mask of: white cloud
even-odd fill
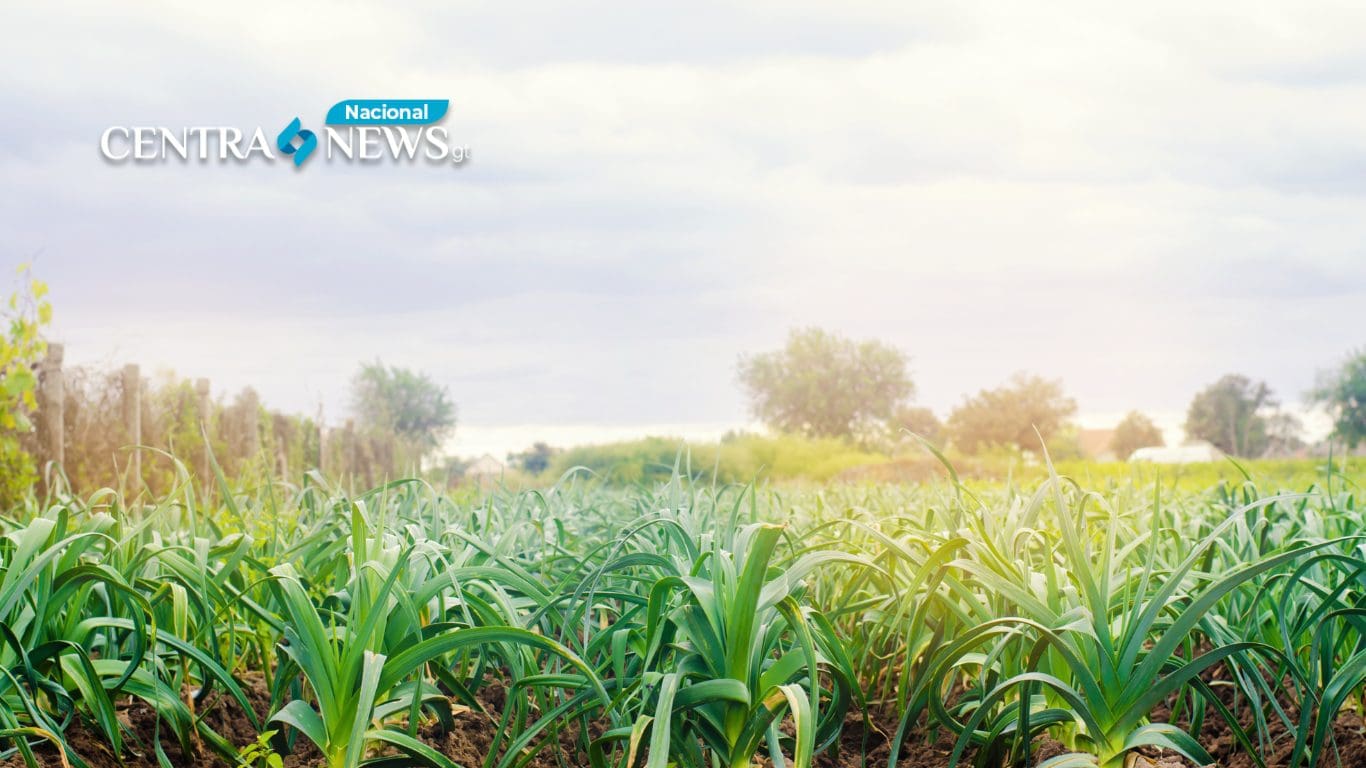
[[[1195,390],[1228,370],[1265,378],[1290,402],[1359,338],[1366,242],[1366,13],[1352,3],[1052,4],[859,3],[835,12],[819,3],[546,6],[305,4],[155,5],[105,10],[74,2],[9,9],[0,83],[9,123],[0,138],[0,231],[9,261],[38,257],[58,299],[58,328],[75,360],[122,356],[260,388],[268,401],[299,409],[344,403],[345,378],[357,361],[379,355],[436,372],[476,425],[742,423],[746,417],[731,371],[737,353],[777,345],[790,325],[813,324],[893,341],[913,353],[923,401],[940,410],[1022,368],[1062,377],[1087,412],[1180,411]],[[280,125],[297,114],[308,124],[341,97],[450,97],[448,128],[475,151],[467,168],[351,168],[314,161],[299,174],[276,168],[106,166],[94,152],[99,130],[113,123]]]

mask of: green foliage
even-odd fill
[[[271,730],[261,732],[256,741],[239,750],[237,758],[240,768],[283,768],[283,758],[275,752],[270,741],[277,731]]]
[[[394,366],[385,366],[381,361],[362,365],[352,379],[352,405],[362,427],[374,431],[396,434],[424,455],[436,448],[456,425],[456,409],[446,390],[425,374]]]
[[[33,428],[31,417],[38,406],[36,368],[46,350],[46,344],[41,335],[43,327],[51,321],[52,309],[46,284],[32,276],[25,265],[18,270],[22,286],[10,295],[3,315],[4,329],[0,336],[0,505],[10,505],[31,488],[36,479],[36,468],[32,457],[21,444],[21,438]]]
[[[941,445],[945,439],[944,425],[930,408],[915,406],[904,406],[896,411],[891,422],[893,433],[892,444],[905,443],[905,432],[909,432],[936,445]]]
[[[984,390],[967,399],[950,414],[947,428],[953,445],[966,453],[975,454],[992,446],[1013,446],[1023,451],[1038,452],[1041,438],[1045,443],[1066,426],[1077,410],[1076,401],[1064,394],[1061,381],[1045,379],[1023,373],[1016,373],[1007,384],[991,390]]]
[[[1048,456],[1057,460],[1076,460],[1084,457],[1078,428],[1072,424],[1065,424],[1050,435],[1045,444]]]
[[[149,383],[144,383],[142,394],[141,445],[157,448],[171,455],[197,459],[203,456],[205,444],[196,391],[192,382],[165,371]],[[174,488],[178,478],[178,469],[170,459],[154,452],[142,451],[142,482],[154,494],[164,495]],[[221,440],[213,449],[216,455],[227,459],[236,457]],[[123,455],[132,447],[126,436],[121,447]],[[230,469],[235,477],[240,467],[235,460]],[[95,478],[82,478],[88,484],[96,482]]]
[[[1146,415],[1136,411],[1130,411],[1116,427],[1111,442],[1112,449],[1119,460],[1126,460],[1139,448],[1165,445],[1161,430]]]
[[[559,454],[552,463],[553,475],[558,476],[575,468],[585,468],[604,480],[625,485],[651,484],[668,480],[674,474],[676,466],[680,466],[685,474],[695,474],[690,471],[691,458],[684,454],[682,441],[670,438],[650,437],[639,440],[600,445],[587,445],[570,448]],[[698,462],[696,474],[709,470]]]
[[[1322,378],[1318,386],[1311,394],[1311,399],[1327,408],[1333,420],[1333,435],[1352,449],[1366,441],[1366,349],[1354,353],[1336,370]]]
[[[885,425],[914,393],[914,386],[907,369],[908,357],[901,351],[876,341],[856,342],[819,329],[792,330],[783,350],[740,358],[738,376],[750,399],[754,415],[775,430],[819,438],[856,438],[875,425]]]
[[[515,468],[534,475],[545,472],[550,466],[557,451],[546,443],[538,441],[524,452],[511,454],[507,457],[509,465]]]
[[[91,733],[117,758],[157,754],[159,744],[247,768],[270,768],[312,741],[330,768],[457,765],[438,749],[462,713],[498,721],[480,768],[524,768],[543,753],[558,764],[616,768],[811,766],[853,745],[858,713],[898,712],[901,733],[887,733],[892,768],[909,735],[945,733],[953,747],[946,764],[1002,768],[1036,764],[1035,745],[1046,735],[1068,752],[1040,765],[1119,768],[1140,750],[1163,748],[1207,764],[1204,722],[1223,719],[1234,746],[1255,764],[1274,753],[1296,767],[1334,764],[1337,716],[1365,706],[1362,465],[1350,459],[1331,464],[1257,461],[1171,468],[1073,462],[1017,466],[1009,482],[973,480],[945,465],[945,480],[914,485],[734,485],[672,472],[663,482],[624,488],[566,479],[547,489],[445,496],[420,481],[394,481],[352,498],[314,474],[301,486],[222,487],[213,502],[183,473],[172,495],[131,506],[113,490],[85,499],[60,494],[45,508],[32,496],[0,518],[0,745],[30,766],[51,741],[79,768]],[[276,736],[229,743],[204,712],[225,700]],[[818,453],[840,443],[734,435],[710,450],[751,452],[788,442]],[[270,715],[258,722],[242,685],[246,675],[265,677]],[[158,742],[124,722],[135,711],[155,713]]]
[[[715,466],[718,479],[724,482],[745,482],[755,479],[828,481],[851,469],[884,463],[889,460],[886,456],[837,439],[814,439],[788,435],[770,437],[750,434],[737,436],[716,445],[699,447],[694,456],[693,466],[709,476]]]
[[[1217,488],[1235,487],[1245,482],[1249,473],[1271,486],[1283,488],[1305,488],[1322,481],[1326,471],[1335,476],[1356,477],[1364,468],[1358,458],[1339,457],[1331,463],[1324,459],[1241,459],[1236,463],[1226,460],[1188,464],[1167,465],[1150,463],[1100,462],[1089,460],[1060,460],[1056,462],[1058,472],[1090,487],[1104,488],[1157,486],[1166,492],[1182,496],[1195,495]],[[1047,480],[1047,467],[1039,463],[1017,462],[986,467],[988,471],[975,473],[974,487],[993,490],[1008,478],[1023,484],[1036,484]],[[962,457],[954,459],[956,465],[965,462]]]
[[[367,745],[378,741],[425,762],[429,749],[415,738],[417,715],[429,711],[442,722],[451,722],[451,702],[423,671],[449,655],[494,646],[545,651],[564,658],[583,676],[579,681],[606,698],[599,679],[570,650],[521,626],[505,605],[467,607],[457,615],[464,621],[424,621],[424,614],[449,590],[457,590],[461,571],[435,572],[428,559],[442,556],[439,544],[411,532],[402,539],[386,528],[384,516],[372,524],[360,503],[351,503],[345,560],[319,560],[311,565],[330,566],[335,586],[343,591],[315,602],[293,563],[282,563],[269,570],[284,623],[282,649],[286,661],[276,673],[281,676],[300,674],[311,690],[311,698],[293,698],[271,718],[296,730],[320,748],[330,768],[357,768],[365,761]],[[407,732],[373,726],[394,712],[409,714]],[[449,668],[439,678],[449,689],[466,690],[480,681],[460,681]]]
[[[595,742],[594,765],[606,765],[602,750],[613,742],[627,742],[631,753],[647,731],[649,735],[647,768],[663,768],[672,763],[748,768],[762,751],[781,757],[785,744],[796,768],[809,768],[816,751],[834,740],[858,691],[853,672],[829,623],[802,610],[804,576],[826,565],[861,562],[858,558],[832,551],[808,553],[792,562],[775,556],[783,529],[772,524],[752,524],[720,530],[719,535],[680,539],[673,558],[654,558],[646,611],[612,626],[613,642],[634,650],[640,661],[617,669],[639,683],[627,708],[637,711],[629,726],[618,728]],[[647,553],[624,552],[606,571]],[[777,729],[784,717],[792,718],[791,736]]]
[[[1189,406],[1185,428],[1188,438],[1208,441],[1225,453],[1236,456],[1253,457],[1264,455],[1269,444],[1269,422],[1264,410],[1277,404],[1268,385],[1264,382],[1255,382],[1245,376],[1230,373],[1197,394]]]
[[[551,475],[557,477],[576,467],[586,468],[599,477],[615,484],[631,485],[665,482],[677,472],[692,478],[717,480],[721,482],[744,482],[753,478],[827,481],[847,470],[885,463],[889,457],[834,439],[815,439],[792,435],[772,436],[739,434],[729,436],[718,443],[686,445],[680,439],[657,437],[596,446],[578,446],[559,453],[553,459]]]
[[[699,480],[742,483],[756,478],[778,482],[923,483],[947,476],[941,464],[919,445],[909,445],[896,454],[868,451],[839,440],[818,440],[789,435],[775,436],[733,432],[717,443],[687,443],[677,438],[652,438],[593,446],[579,446],[559,452],[542,478],[555,479],[577,466],[586,468],[606,484],[628,486],[666,482],[673,476],[676,465],[680,474]],[[1224,483],[1239,482],[1243,477],[1238,466],[1225,461],[1184,465],[1133,465],[1122,461],[1102,463],[1081,458],[1074,442],[1069,448],[1067,440],[1076,436],[1064,430],[1048,446],[1063,473],[1096,484],[1160,483],[1166,488],[1191,494]],[[961,477],[990,488],[1012,477],[1022,482],[1043,482],[1047,477],[1044,466],[1012,446],[984,448],[972,456],[947,450]],[[1316,459],[1258,459],[1245,464],[1259,476],[1289,487],[1311,483],[1323,473],[1324,462]]]

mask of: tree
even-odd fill
[[[1053,461],[1072,460],[1080,460],[1086,455],[1083,449],[1079,427],[1071,422],[1063,424],[1045,440],[1045,445],[1048,457]]]
[[[847,438],[867,432],[870,424],[886,424],[898,408],[913,396],[914,386],[907,369],[908,359],[904,352],[875,340],[856,342],[819,329],[812,328],[791,331],[785,349],[739,358],[738,376],[749,397],[754,415],[776,430],[810,436]]]
[[[1269,444],[1269,423],[1264,411],[1277,405],[1269,386],[1264,382],[1255,382],[1243,375],[1228,374],[1196,395],[1189,407],[1185,428],[1187,438],[1206,440],[1227,454],[1246,457],[1263,456]]]
[[[917,435],[934,444],[941,442],[943,430],[943,424],[930,408],[917,406],[905,406],[898,409],[894,415],[892,421],[893,428],[899,432],[908,431]]]
[[[510,465],[532,474],[540,474],[549,468],[551,460],[556,455],[556,450],[544,442],[538,441],[525,451],[520,453],[510,453],[507,458]]]
[[[988,446],[1012,446],[1031,451],[1039,449],[1041,437],[1045,443],[1066,426],[1077,411],[1076,401],[1064,394],[1061,381],[1017,372],[1007,384],[992,390],[984,390],[967,399],[950,414],[947,427],[953,444],[965,452],[975,453]]]
[[[1305,448],[1306,444],[1302,437],[1303,425],[1300,419],[1293,414],[1282,411],[1276,411],[1267,415],[1267,444],[1262,456],[1294,456]]]
[[[446,390],[425,374],[376,362],[362,365],[352,380],[353,409],[361,426],[367,429],[394,434],[424,456],[436,448],[455,426],[455,405],[450,401]]]
[[[863,448],[889,454],[908,448],[920,452],[919,442],[914,435],[936,446],[942,445],[944,437],[943,424],[931,409],[923,406],[902,405],[898,406],[889,420],[870,424],[870,428],[855,434],[856,442]]]
[[[1366,441],[1366,347],[1350,356],[1338,369],[1320,377],[1319,385],[1310,393],[1310,400],[1326,407],[1333,422],[1333,436],[1345,443],[1349,451]]]
[[[1165,445],[1162,432],[1147,415],[1131,410],[1115,428],[1111,441],[1111,448],[1119,460],[1126,460],[1139,448]]]

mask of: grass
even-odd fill
[[[101,736],[113,756],[172,764],[164,748],[215,752],[233,766],[314,745],[329,768],[415,764],[449,768],[457,764],[424,736],[424,726],[450,730],[461,707],[483,711],[486,686],[508,691],[483,768],[518,768],[544,752],[570,765],[740,768],[764,756],[776,766],[810,767],[819,754],[847,748],[840,734],[860,718],[883,717],[907,739],[949,734],[954,765],[1031,766],[1040,736],[1063,745],[1044,765],[1118,768],[1140,748],[1167,748],[1199,764],[1212,761],[1201,725],[1219,719],[1255,763],[1279,748],[1287,765],[1329,764],[1336,751],[1332,726],[1340,712],[1366,710],[1366,538],[1357,474],[1297,469],[1260,486],[1257,466],[1172,480],[1092,465],[1044,466],[1003,482],[945,480],[921,485],[752,486],[689,478],[673,471],[660,483],[608,487],[574,474],[547,488],[455,500],[414,479],[351,495],[313,475],[300,486],[194,488],[184,474],[175,491],[150,503],[107,490],[81,499],[58,493],[9,511],[0,527],[0,746],[29,766],[55,742],[70,765],[107,764],[74,748],[67,736],[78,725]],[[251,713],[243,681],[259,673],[268,683],[271,711],[251,723],[264,738],[234,744],[207,725],[209,703],[225,697]],[[117,713],[131,699],[157,713],[156,738],[131,730]],[[895,738],[889,763],[900,760],[902,738]]]
[[[536,476],[510,469],[506,478],[510,485],[534,488],[550,486],[568,471],[581,468],[614,485],[652,485],[667,482],[677,472],[697,480],[744,484],[753,481],[823,485],[828,483],[898,485],[950,479],[944,465],[908,436],[901,445],[861,448],[842,440],[809,438],[800,436],[737,433],[713,443],[689,443],[685,461],[680,462],[681,439],[657,437],[599,445],[578,446],[555,455],[548,469]],[[1107,491],[1113,487],[1157,485],[1181,495],[1202,493],[1219,485],[1238,486],[1252,476],[1266,486],[1301,489],[1325,480],[1325,458],[1277,458],[1171,465],[1071,459],[1056,462],[1056,473],[1075,479],[1090,488]],[[1004,483],[1035,488],[1049,480],[1050,465],[1016,450],[1001,449],[974,455],[952,453],[948,456],[963,483],[988,492]],[[1338,458],[1333,463],[1341,465],[1362,460]]]

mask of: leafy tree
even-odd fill
[[[1267,415],[1267,445],[1263,452],[1263,456],[1292,456],[1307,446],[1302,437],[1303,431],[1303,425],[1300,419],[1293,414],[1282,411],[1277,411]]]
[[[1082,446],[1080,430],[1074,423],[1064,423],[1046,439],[1045,444],[1049,458],[1054,461],[1073,460],[1080,460],[1086,456]]]
[[[1045,443],[1065,428],[1078,409],[1076,401],[1064,394],[1061,381],[1017,372],[1006,385],[990,390],[984,390],[967,399],[950,414],[947,427],[953,444],[965,452],[974,453],[991,446],[1015,446],[1022,450],[1038,450],[1041,436]]]
[[[906,430],[920,436],[933,443],[939,443],[943,435],[944,426],[940,420],[930,408],[918,406],[905,406],[898,409],[894,415],[892,420],[894,428],[899,431]]]
[[[1264,382],[1255,382],[1243,375],[1228,374],[1196,395],[1188,409],[1185,431],[1189,438],[1206,440],[1224,452],[1235,456],[1256,457],[1265,454],[1269,444],[1269,421],[1264,411],[1277,405],[1269,386]]]
[[[873,340],[858,342],[815,328],[792,331],[783,350],[741,357],[738,366],[739,379],[748,394],[754,415],[776,430],[816,437],[850,437],[867,432],[871,424],[884,424],[892,418],[897,408],[913,396],[914,386],[907,369],[908,358],[901,350]]]
[[[508,458],[508,463],[529,473],[540,474],[549,468],[552,458],[556,455],[556,450],[544,442],[538,441],[525,451],[520,453],[509,453]]]
[[[859,447],[889,454],[910,448],[919,454],[919,443],[912,435],[918,436],[937,446],[942,445],[944,437],[944,425],[930,408],[920,406],[902,405],[897,408],[890,419],[885,422],[871,423],[872,428],[863,433],[855,434]]]
[[[1162,432],[1148,416],[1137,411],[1130,411],[1115,428],[1111,441],[1111,447],[1119,460],[1127,460],[1138,448],[1161,446],[1165,444]]]
[[[19,269],[22,287],[12,293],[3,312],[3,325],[0,329],[0,505],[9,506],[31,487],[37,478],[34,460],[21,443],[21,438],[34,428],[30,416],[37,408],[37,377],[34,370],[46,351],[46,344],[41,335],[42,328],[50,322],[52,310],[45,282],[32,278],[26,266]]]
[[[445,484],[452,485],[457,484],[463,479],[465,472],[471,461],[454,456],[449,456],[442,458],[436,471]]]
[[[394,434],[424,455],[435,449],[453,429],[456,421],[455,405],[449,398],[447,391],[426,374],[377,362],[362,365],[352,380],[353,409],[361,426],[367,429]]]
[[[1312,401],[1325,406],[1333,420],[1333,436],[1342,441],[1351,449],[1366,441],[1366,347],[1352,354],[1338,369],[1321,377],[1318,387],[1310,395]]]

